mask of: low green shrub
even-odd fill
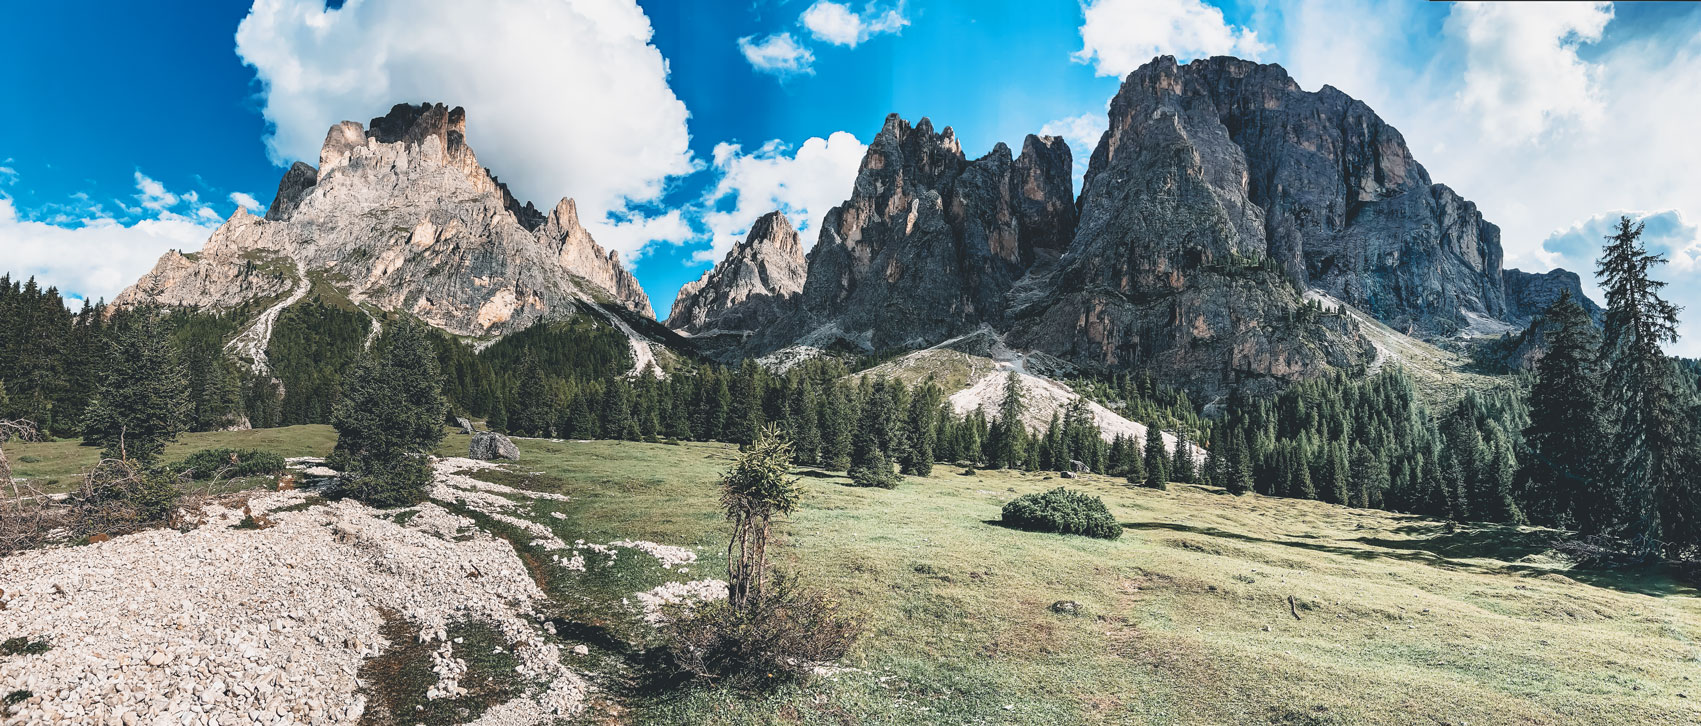
[[[662,628],[666,654],[681,674],[741,688],[762,689],[808,677],[815,667],[842,659],[865,627],[863,619],[842,612],[837,601],[822,593],[803,588],[793,576],[777,575],[763,594],[753,596],[744,609],[734,608],[726,599],[703,603],[691,608],[671,608]]]
[[[285,459],[276,453],[258,450],[221,448],[196,452],[173,466],[173,470],[183,472],[190,478],[197,480],[211,479],[222,471],[225,478],[236,478],[280,474],[285,468]]]
[[[888,464],[884,466],[871,465],[854,466],[849,469],[848,473],[853,485],[861,487],[874,487],[888,489],[894,489],[903,481],[903,477],[892,470],[891,466]]]
[[[1081,535],[1112,540],[1121,536],[1123,530],[1099,497],[1059,487],[1046,492],[1024,495],[1006,504],[1002,511],[1002,521],[1005,525],[1023,530]]]

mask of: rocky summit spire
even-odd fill
[[[651,314],[649,300],[615,254],[600,249],[580,224],[571,200],[563,200],[547,218],[529,204],[521,204],[480,164],[468,141],[466,111],[441,104],[398,105],[366,126],[347,120],[327,132],[317,168],[298,162],[285,175],[264,220],[240,210],[218,229],[198,255],[166,254],[154,270],[114,300],[119,306],[146,303],[226,310],[261,298],[298,299],[316,278],[360,305],[407,314],[457,335],[486,338],[520,330],[541,318],[574,314],[584,303],[617,305],[644,316]]]
[[[1055,260],[1069,244],[1075,224],[1069,149],[1060,139],[1029,136],[1018,159],[1002,142],[977,160],[966,159],[951,127],[938,132],[926,117],[913,126],[895,114],[888,117],[867,150],[848,200],[826,213],[810,257],[799,313],[784,325],[775,327],[773,335],[831,335],[869,349],[931,344],[1005,317],[1007,292],[1035,265]]]
[[[666,324],[673,329],[694,334],[753,331],[782,317],[793,309],[796,297],[802,292],[806,270],[806,261],[797,233],[783,213],[775,211],[764,215],[753,224],[745,239],[734,246],[721,261],[699,279],[682,287]]]

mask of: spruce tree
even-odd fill
[[[1323,501],[1336,504],[1349,504],[1349,479],[1348,464],[1344,443],[1337,441],[1326,445],[1324,456],[1324,471],[1327,479],[1317,488]]]
[[[998,418],[993,425],[985,453],[992,468],[1019,468],[1026,457],[1023,448],[1026,436],[1026,429],[1022,421],[1025,393],[1020,374],[1013,370],[1006,375],[1004,394],[1000,404]]]
[[[1633,551],[1649,557],[1663,550],[1674,553],[1701,541],[1694,503],[1696,492],[1692,479],[1691,426],[1685,407],[1678,402],[1673,365],[1660,346],[1676,340],[1678,307],[1664,300],[1659,293],[1666,283],[1650,278],[1651,269],[1666,262],[1662,255],[1647,252],[1641,240],[1643,225],[1622,216],[1616,233],[1610,236],[1597,266],[1597,277],[1606,296],[1605,331],[1601,354],[1605,369],[1603,398],[1617,405],[1614,414],[1615,432],[1608,450],[1611,479],[1618,483],[1616,534],[1628,541]]]
[[[808,375],[798,377],[796,384],[792,386],[789,398],[786,427],[791,437],[795,460],[802,465],[815,465],[819,460],[821,445],[819,418],[819,404],[813,383]]]
[[[150,464],[162,454],[166,445],[187,429],[190,412],[186,373],[170,343],[159,315],[152,310],[134,311],[119,328],[108,346],[102,379],[84,415],[82,426],[84,442],[103,447],[103,456]]]
[[[1371,507],[1389,483],[1388,468],[1375,453],[1363,444],[1359,443],[1354,445],[1351,461],[1350,486],[1350,505],[1358,507]]]
[[[1599,467],[1598,449],[1607,436],[1596,358],[1600,338],[1587,312],[1566,291],[1543,315],[1542,325],[1548,346],[1536,369],[1536,378],[1529,392],[1529,424],[1522,433],[1530,453],[1524,458],[1521,474],[1526,490],[1525,498],[1531,518],[1546,525],[1573,525],[1586,534],[1603,532],[1610,523],[1600,516],[1609,513],[1599,505],[1609,499]]]
[[[1186,429],[1178,429],[1176,446],[1171,459],[1170,475],[1173,481],[1184,483],[1196,483],[1196,464]]]
[[[1147,425],[1144,457],[1145,479],[1144,486],[1157,489],[1167,489],[1170,480],[1169,463],[1170,456],[1163,442],[1161,431],[1155,422]]]
[[[408,506],[423,499],[430,482],[430,469],[425,456],[444,438],[443,424],[447,403],[441,393],[441,378],[435,351],[427,337],[428,333],[415,323],[401,322],[388,326],[383,336],[344,377],[343,396],[333,410],[332,423],[339,435],[332,461],[345,472],[338,491],[376,507]]]
[[[1225,457],[1224,479],[1223,486],[1230,492],[1237,495],[1247,494],[1253,490],[1253,467],[1251,461],[1249,448],[1243,431],[1237,429],[1230,441],[1232,448],[1229,455]]]

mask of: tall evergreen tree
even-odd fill
[[[186,373],[170,343],[159,315],[151,311],[140,311],[130,316],[120,328],[108,347],[102,380],[84,415],[82,427],[85,442],[103,447],[103,455],[109,458],[124,458],[150,464],[162,453],[166,445],[188,428],[190,408]]]
[[[430,468],[424,456],[443,438],[446,402],[441,393],[442,382],[436,354],[424,331],[417,324],[402,322],[389,325],[381,339],[364,355],[344,379],[344,395],[333,411],[332,422],[339,435],[333,459],[346,474],[340,485],[343,493],[375,506],[388,507],[412,505],[423,498],[430,481]]]
[[[1170,481],[1169,462],[1170,456],[1163,442],[1161,431],[1154,421],[1148,424],[1144,450],[1145,486],[1158,489],[1166,489]]]
[[[1659,293],[1666,283],[1651,278],[1651,269],[1666,262],[1662,255],[1648,252],[1641,241],[1643,225],[1622,216],[1616,232],[1609,237],[1596,271],[1606,299],[1605,330],[1601,353],[1605,368],[1605,399],[1617,404],[1609,469],[1618,486],[1616,533],[1628,540],[1635,551],[1647,555],[1689,547],[1700,540],[1690,462],[1691,431],[1687,413],[1677,400],[1673,367],[1660,345],[1676,340],[1678,307],[1664,300]]]
[[[1580,532],[1600,533],[1610,524],[1600,516],[1611,512],[1600,505],[1612,499],[1604,488],[1598,453],[1607,433],[1596,362],[1599,337],[1592,320],[1582,306],[1566,292],[1542,316],[1548,349],[1536,367],[1536,378],[1529,392],[1529,426],[1522,431],[1528,451],[1521,473],[1530,517],[1546,525],[1576,526]]]
[[[1184,483],[1196,483],[1196,465],[1187,431],[1183,429],[1177,429],[1177,443],[1171,459],[1171,477],[1173,481]]]

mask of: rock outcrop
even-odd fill
[[[667,324],[672,329],[693,334],[712,332],[750,332],[772,323],[792,311],[797,297],[802,292],[807,263],[797,233],[783,213],[776,211],[762,216],[752,226],[744,241],[734,246],[721,261],[699,279],[684,286],[673,304]]]
[[[913,126],[895,114],[888,117],[866,152],[849,200],[827,212],[808,260],[808,271],[796,314],[762,341],[769,348],[782,347],[798,337],[824,347],[838,340],[866,350],[925,346],[1005,318],[1005,295],[1034,265],[1057,260],[1074,235],[1070,150],[1059,138],[1028,136],[1018,158],[1002,142],[980,159],[967,161],[951,127],[937,133],[926,117]]]
[[[1265,210],[1256,203],[1248,157],[1234,141],[1208,85],[1166,57],[1132,72],[1111,104],[1108,129],[1094,153],[1083,185],[1076,235],[1054,270],[1024,282],[1013,298],[1011,343],[1101,370],[1145,366],[1167,381],[1209,394],[1221,393],[1229,384],[1274,385],[1366,361],[1370,351],[1347,318],[1308,309],[1280,263],[1270,258]]]
[[[1303,91],[1282,67],[1221,56],[1178,65],[1172,57],[1160,57],[1131,74],[1112,110],[1112,129],[1094,153],[1094,168],[1109,166],[1124,146],[1117,115],[1171,106],[1179,115],[1188,150],[1224,172],[1244,174],[1244,180],[1214,179],[1214,186],[1244,186],[1244,209],[1234,209],[1230,221],[1242,238],[1264,240],[1243,253],[1269,258],[1302,285],[1317,288],[1370,313],[1396,328],[1446,335],[1468,326],[1471,316],[1501,319],[1506,315],[1498,228],[1484,220],[1475,205],[1445,186],[1433,183],[1425,169],[1413,158],[1402,136],[1365,104],[1328,85],[1315,92]],[[1120,185],[1121,176],[1089,173],[1083,200],[1095,184]]]
[[[330,128],[316,169],[299,163],[287,171],[265,220],[238,209],[196,255],[167,253],[151,272],[114,300],[120,307],[143,303],[220,310],[283,296],[316,282],[332,285],[358,304],[409,314],[456,335],[489,338],[522,329],[541,317],[572,314],[580,301],[607,302],[649,316],[649,299],[615,255],[599,248],[580,224],[571,200],[563,200],[547,218],[529,204],[519,204],[503,185],[480,165],[466,139],[465,111],[440,104],[402,105],[364,127],[348,120]]]
[[[1517,325],[1527,325],[1534,319],[1539,317],[1566,292],[1584,308],[1598,325],[1604,323],[1604,310],[1584,294],[1579,274],[1566,270],[1557,268],[1546,273],[1529,273],[1514,268],[1503,271],[1506,304],[1506,320]]]
[[[470,443],[468,458],[479,460],[517,460],[521,457],[518,448],[507,436],[491,431],[482,431],[474,434]]]

